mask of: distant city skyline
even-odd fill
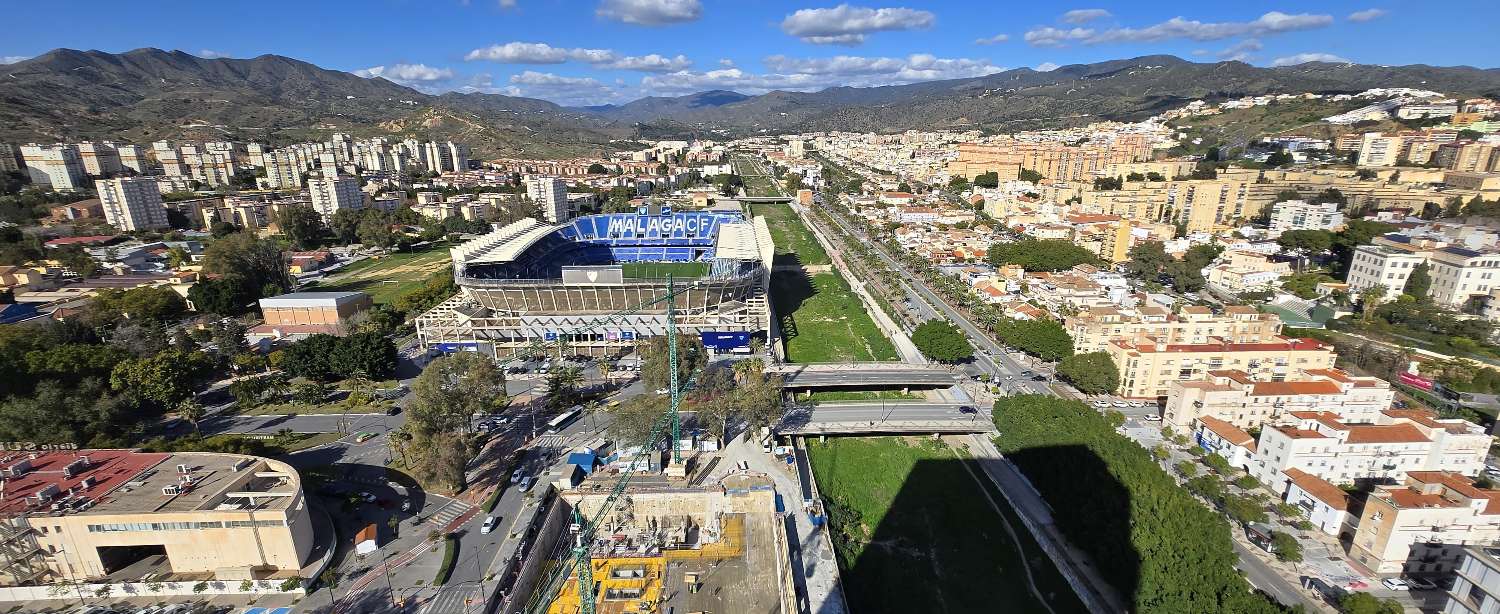
[[[1460,19],[1494,10],[1488,2],[1465,0],[1444,5],[1441,11],[1410,1],[1259,4],[1089,2],[1070,8],[1029,4],[1001,6],[975,1],[841,4],[792,1],[745,3],[692,0],[470,0],[287,3],[275,0],[248,7],[222,3],[183,3],[166,10],[121,10],[120,5],[88,0],[70,4],[66,27],[58,27],[56,7],[33,4],[11,7],[0,63],[14,63],[59,47],[120,52],[142,47],[182,50],[203,57],[249,57],[278,54],[369,77],[378,76],[428,92],[486,92],[540,98],[568,105],[620,103],[651,95],[670,96],[720,88],[756,95],[773,89],[811,91],[837,86],[869,86],[977,76],[1020,67],[1048,70],[1061,65],[1169,53],[1193,61],[1242,60],[1258,66],[1284,66],[1315,60],[1375,64],[1482,65],[1500,51],[1489,19]]]

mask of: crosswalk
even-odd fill
[[[474,506],[459,500],[451,500],[430,517],[431,521],[435,523],[438,527],[446,526],[455,519],[462,515]]]
[[[456,614],[464,612],[477,611],[483,607],[479,588],[472,585],[445,587],[428,602],[424,605],[419,614]]]
[[[552,435],[545,435],[538,439],[535,447],[540,448],[552,448],[562,446],[565,440],[565,436],[554,434]]]

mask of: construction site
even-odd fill
[[[522,580],[532,579],[530,604],[523,611],[553,614],[633,614],[709,612],[795,612],[796,596],[789,560],[787,539],[771,478],[749,471],[735,471],[710,484],[692,485],[686,480],[658,475],[600,472],[558,495],[537,538],[532,558],[523,567]],[[585,590],[580,590],[580,569],[589,569]]]

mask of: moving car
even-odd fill
[[[970,406],[966,405],[959,407],[959,412],[963,414],[977,414],[978,412],[977,408]]]
[[[494,530],[498,523],[498,518],[492,515],[485,518],[481,527],[481,534],[489,534]]]
[[[376,501],[376,497],[372,494],[366,491],[360,491],[357,495],[360,499],[367,503],[372,503]]]
[[[1390,590],[1397,591],[1406,591],[1410,589],[1410,585],[1406,582],[1398,578],[1386,578],[1381,581],[1383,586]]]

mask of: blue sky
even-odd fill
[[[753,95],[774,89],[815,90],[838,85],[878,85],[974,76],[1016,67],[1039,68],[1167,52],[1194,61],[1238,59],[1266,67],[1316,59],[1367,63],[1495,66],[1500,53],[1493,0],[1456,0],[1439,5],[1403,0],[1304,2],[1083,2],[1072,4],[986,0],[935,2],[890,1],[848,4],[771,0],[347,0],[257,1],[150,0],[130,5],[92,0],[59,0],[11,5],[0,43],[0,62],[16,61],[60,47],[118,52],[141,47],[178,49],[209,57],[246,57],[274,53],[364,75],[378,75],[427,91],[484,91],[543,98],[566,104],[622,103],[646,95],[676,95],[709,89],[730,89]]]

